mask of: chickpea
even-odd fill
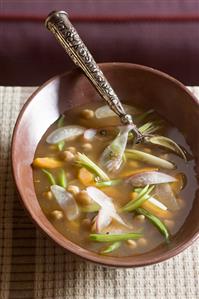
[[[53,210],[55,211],[51,212],[51,216],[54,221],[60,220],[63,219],[64,216],[62,211],[57,210]]]
[[[145,220],[145,216],[143,215],[138,215],[134,218],[137,220],[141,222],[144,222]]]
[[[87,152],[91,151],[93,147],[92,148],[92,144],[88,143],[86,143],[82,145],[82,147],[83,151]]]
[[[80,112],[80,116],[85,119],[90,119],[94,117],[94,114],[93,110],[89,109],[85,109]]]
[[[82,191],[81,191],[76,195],[76,199],[79,204],[84,205],[88,205],[90,204],[92,200],[89,196],[87,192],[84,190]]]
[[[138,246],[137,245],[136,241],[130,239],[128,240],[127,241],[128,246],[132,249],[134,249]]]
[[[46,199],[51,200],[53,199],[53,195],[51,191],[46,191],[48,192],[43,192],[43,194],[42,194]]]
[[[142,246],[146,246],[148,242],[146,239],[147,238],[142,238],[138,239],[138,245]]]
[[[82,224],[85,228],[89,228],[91,225],[91,220],[87,218],[86,218],[82,220]]]
[[[72,153],[72,154],[76,154],[77,151],[75,147],[71,146],[67,148],[66,147],[66,151],[68,151]]]
[[[74,155],[72,152],[68,151],[65,151],[61,152],[59,156],[61,157],[59,158],[67,162],[72,162],[73,161],[75,156]]]
[[[165,225],[170,229],[173,229],[175,224],[176,223],[172,220],[166,220],[168,219],[164,220]]]
[[[80,188],[78,186],[74,185],[69,185],[68,188],[68,192],[72,193],[75,197],[80,191]]]

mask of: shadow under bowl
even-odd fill
[[[21,111],[17,120],[13,135],[12,144],[12,165],[15,182],[22,201],[25,207],[36,224],[52,239],[63,248],[72,252],[88,260],[108,266],[121,267],[131,267],[142,266],[157,263],[172,257],[179,253],[190,245],[196,239],[199,234],[199,193],[197,192],[192,208],[185,222],[173,239],[169,246],[162,245],[144,254],[130,257],[112,257],[99,255],[83,248],[72,242],[59,233],[48,220],[42,211],[36,196],[33,183],[33,174],[31,166],[34,156],[36,148],[42,136],[50,125],[58,118],[61,113],[77,106],[92,102],[98,102],[102,101],[99,95],[87,79],[78,68],[76,70],[54,77],[38,89],[28,100]],[[180,130],[184,134],[187,141],[190,146],[196,161],[196,171],[198,174],[199,166],[199,103],[195,97],[187,90],[185,86],[173,78],[159,71],[143,66],[125,63],[107,63],[99,65],[103,71],[118,95],[122,102],[128,103],[145,108],[153,108],[161,115]]]

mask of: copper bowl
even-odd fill
[[[191,211],[189,213],[185,222],[173,239],[169,246],[162,245],[147,253],[130,257],[116,257],[102,256],[81,247],[67,239],[55,229],[45,216],[41,209],[35,194],[33,182],[33,175],[31,165],[37,145],[45,131],[58,117],[63,112],[73,107],[93,101],[101,101],[99,96],[88,80],[79,69],[75,70],[53,78],[40,87],[27,101],[20,113],[14,130],[12,142],[12,165],[15,182],[22,201],[34,222],[52,239],[63,248],[72,252],[90,261],[109,266],[122,267],[130,267],[143,266],[157,263],[172,257],[179,253],[193,243],[199,234],[199,219],[198,215],[199,207],[199,195],[197,191]],[[198,123],[199,117],[199,105],[197,100],[187,89],[184,85],[173,78],[159,71],[143,66],[125,63],[106,63],[100,65],[103,71],[122,101],[123,102],[147,108],[153,107],[171,123],[183,132],[196,160],[196,170],[197,174],[199,170],[199,127]]]

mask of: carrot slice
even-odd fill
[[[152,213],[156,216],[163,218],[170,218],[172,217],[172,213],[171,212],[167,210],[163,210],[152,203],[148,201],[146,201],[142,204],[141,208],[142,207],[148,211]]]
[[[44,157],[42,158],[38,158],[34,159],[33,164],[34,167],[43,168],[45,168],[50,169],[63,167],[64,163],[60,161],[53,158],[48,157]]]
[[[85,168],[83,167],[82,169],[81,167],[78,173],[78,178],[81,183],[85,186],[88,186],[93,185],[94,181],[94,175],[89,171]]]
[[[113,197],[113,198],[117,197],[117,198],[121,196],[121,194],[116,188],[112,187],[104,187],[100,189],[102,190],[102,191],[106,193],[109,197]]]
[[[121,173],[120,178],[124,178],[130,176],[132,176],[136,174],[147,172],[154,171],[158,171],[158,168],[150,167],[146,167],[144,168],[138,169],[134,170],[136,169],[130,170],[126,170]]]
[[[147,201],[144,202],[141,206],[141,207],[145,209],[149,212],[153,213],[156,216],[163,218],[171,218],[172,216],[171,212],[167,210],[164,210],[158,207],[152,203],[147,200]],[[136,200],[136,199],[138,195],[136,192],[132,192],[131,195],[132,200]]]

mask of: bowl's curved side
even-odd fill
[[[165,246],[161,246],[146,254],[132,257],[120,258],[101,256],[82,248],[76,244],[67,239],[56,230],[47,219],[43,213],[37,200],[34,189],[32,171],[31,165],[37,144],[46,130],[58,117],[62,112],[73,107],[92,101],[101,101],[100,97],[80,70],[76,69],[74,71],[52,78],[37,90],[28,100],[22,109],[16,123],[13,134],[11,149],[13,174],[20,197],[22,201],[34,222],[49,236],[58,244],[62,247],[90,261],[106,265],[121,267],[142,266],[156,263],[167,259],[179,253],[190,245],[199,236],[199,219],[196,212],[199,208],[199,196],[197,195],[191,212],[181,230],[183,234],[178,233],[174,239],[173,245],[168,248]],[[159,113],[164,115],[171,122],[181,130],[185,132],[188,141],[195,155],[197,164],[196,171],[199,172],[198,158],[199,152],[199,128],[197,124],[199,117],[199,108],[197,100],[182,83],[164,73],[147,67],[125,63],[107,63],[100,65],[106,76],[121,99],[123,101],[146,107],[154,107]]]

